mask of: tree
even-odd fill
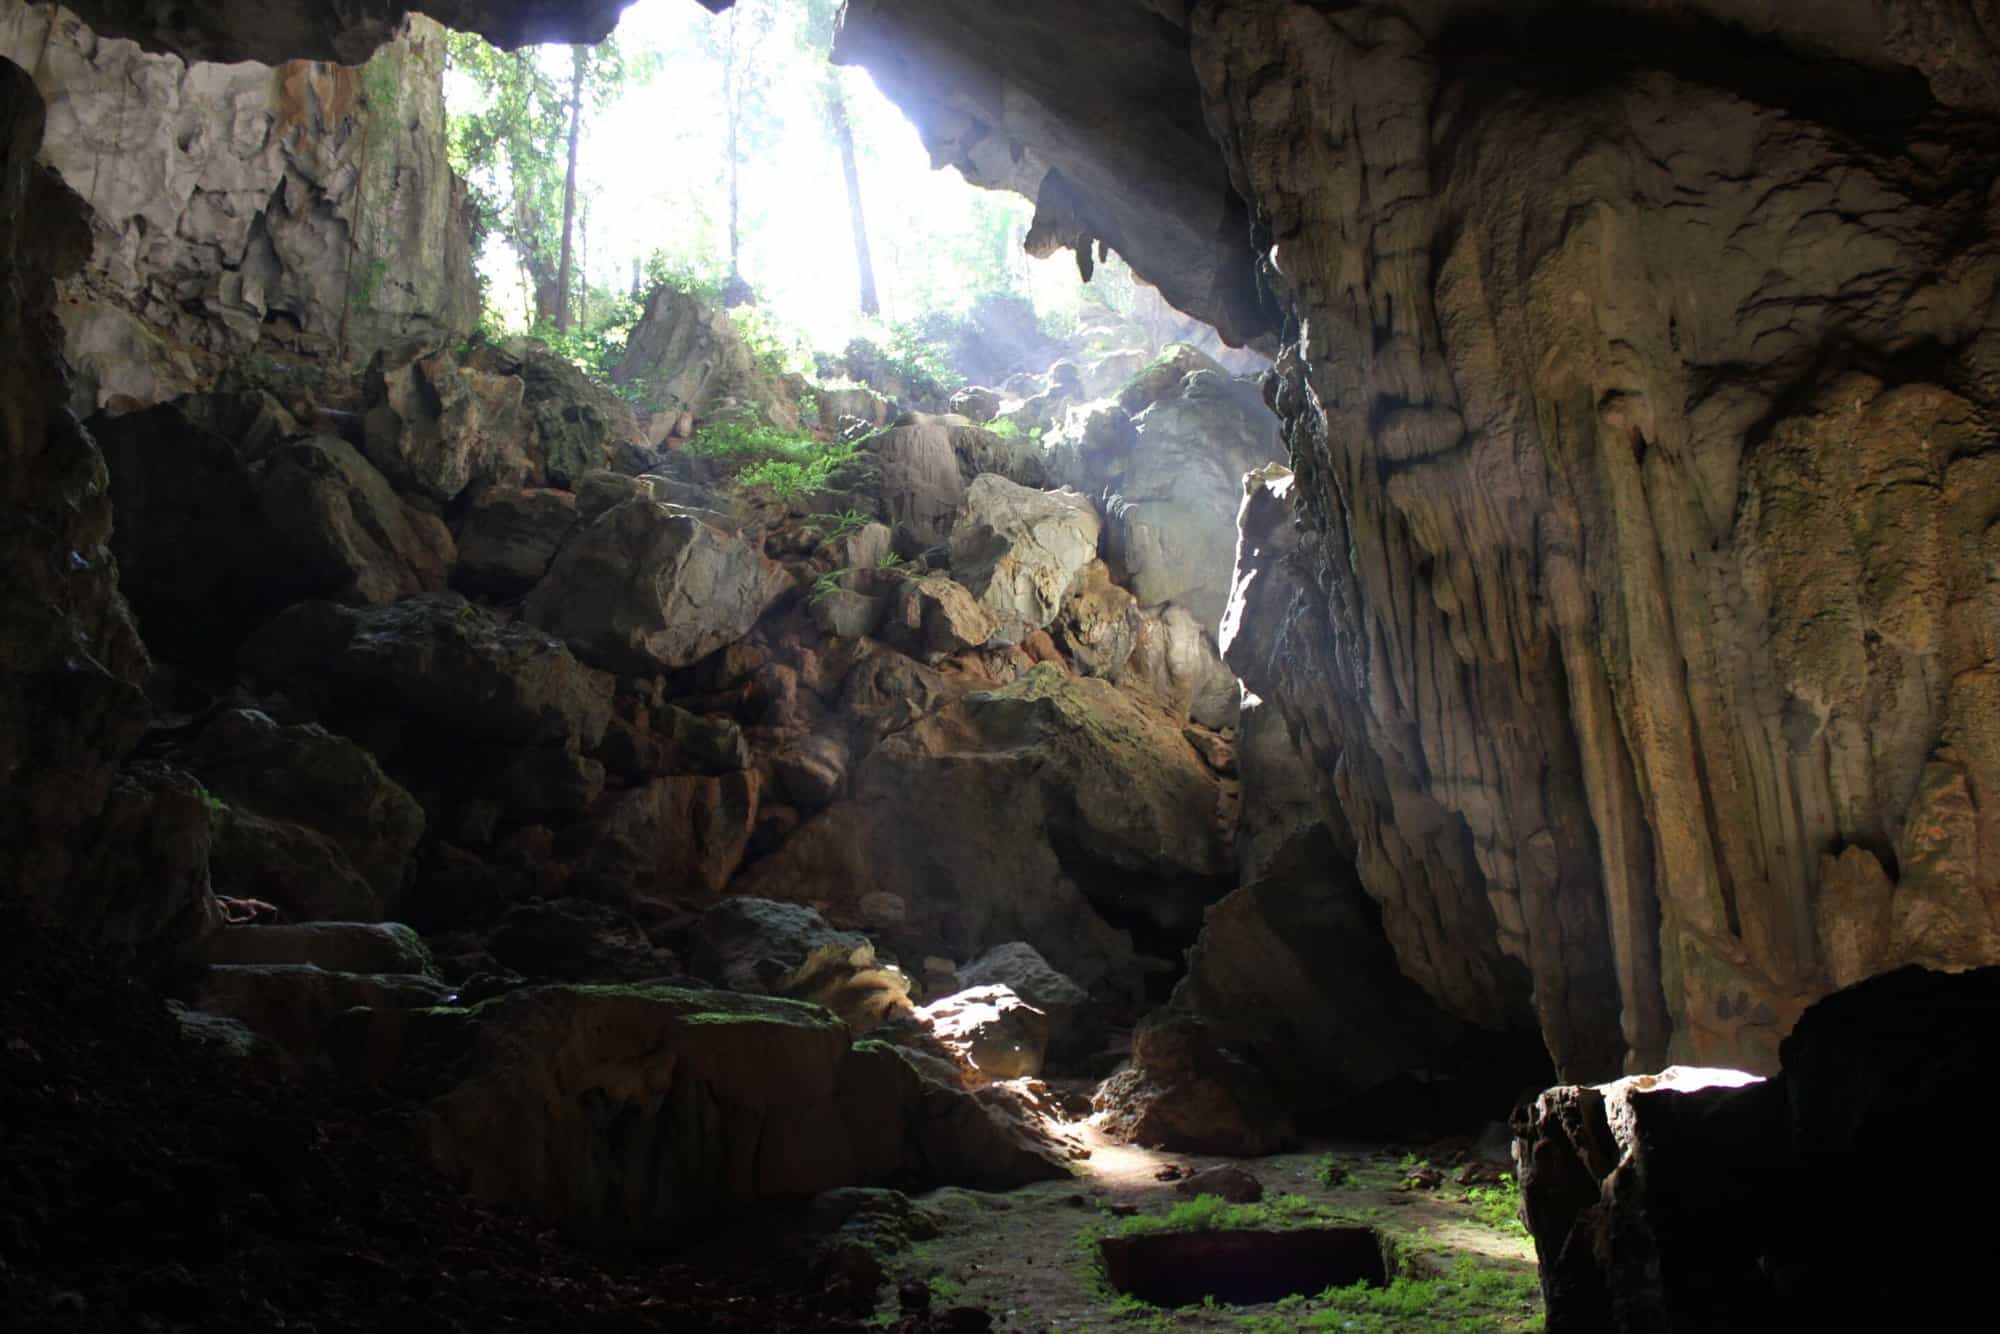
[[[807,0],[807,21],[803,29],[808,44],[824,64],[821,91],[827,122],[841,160],[859,279],[860,309],[865,316],[874,317],[881,313],[860,185],[855,139],[839,69],[831,60],[839,19],[839,0]]]
[[[574,257],[584,131],[592,112],[611,103],[634,83],[650,78],[658,63],[650,58],[628,60],[613,37],[595,47],[571,47],[567,94],[534,49],[502,53],[475,36],[453,32],[449,49],[452,70],[465,76],[482,94],[479,109],[451,116],[453,167],[469,181],[478,220],[476,241],[496,233],[513,249],[532,297],[531,324],[568,332],[576,280]]]
[[[574,230],[576,213],[577,176],[585,83],[590,64],[590,48],[577,44],[571,48],[573,72],[569,113],[569,133],[555,323],[556,331],[567,334],[570,329],[570,295]]]

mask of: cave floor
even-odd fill
[[[939,1235],[884,1259],[890,1273],[877,1323],[893,1324],[901,1285],[913,1279],[929,1283],[934,1306],[973,1305],[991,1312],[996,1330],[1110,1334],[1120,1330],[1288,1330],[1505,1332],[1541,1330],[1543,1318],[1532,1243],[1512,1214],[1512,1185],[1458,1186],[1454,1167],[1433,1187],[1405,1185],[1426,1160],[1397,1146],[1325,1142],[1295,1153],[1249,1160],[1151,1151],[1110,1142],[1087,1126],[1078,1129],[1092,1151],[1072,1181],[1046,1183],[1002,1194],[942,1189],[918,1200],[940,1225]],[[1293,1227],[1320,1224],[1372,1227],[1389,1239],[1399,1277],[1383,1289],[1347,1289],[1253,1306],[1202,1305],[1167,1310],[1116,1294],[1106,1282],[1095,1246],[1097,1238],[1161,1226],[1178,1205],[1183,1219],[1201,1211],[1159,1175],[1174,1166],[1191,1171],[1229,1165],[1249,1171],[1265,1188],[1262,1203],[1220,1220],[1223,1225]]]

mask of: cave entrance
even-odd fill
[[[1364,1226],[1277,1230],[1243,1229],[1160,1233],[1100,1239],[1099,1246],[1108,1283],[1116,1291],[1164,1308],[1195,1305],[1211,1297],[1229,1305],[1254,1305],[1356,1284],[1385,1287],[1389,1277],[1380,1235]]]

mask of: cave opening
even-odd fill
[[[1842,1181],[1889,1217],[1930,1207],[1902,1134],[1995,1069],[1990,841],[1994,443],[1994,33],[1947,0],[1877,14],[1690,0],[1674,13],[1170,0],[672,0],[177,7],[0,1],[0,594],[0,954],[0,1303],[32,1329],[314,1327],[1072,1328],[1134,1316],[1201,1327],[1768,1328],[1853,1314],[1827,1295],[1871,1254],[1840,1230]]]

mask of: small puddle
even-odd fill
[[[1228,1305],[1250,1305],[1276,1301],[1293,1294],[1314,1295],[1330,1287],[1386,1285],[1388,1277],[1379,1237],[1371,1228],[1344,1227],[1285,1230],[1242,1229],[1159,1233],[1099,1240],[1109,1286],[1159,1307],[1194,1305],[1211,1296]]]

